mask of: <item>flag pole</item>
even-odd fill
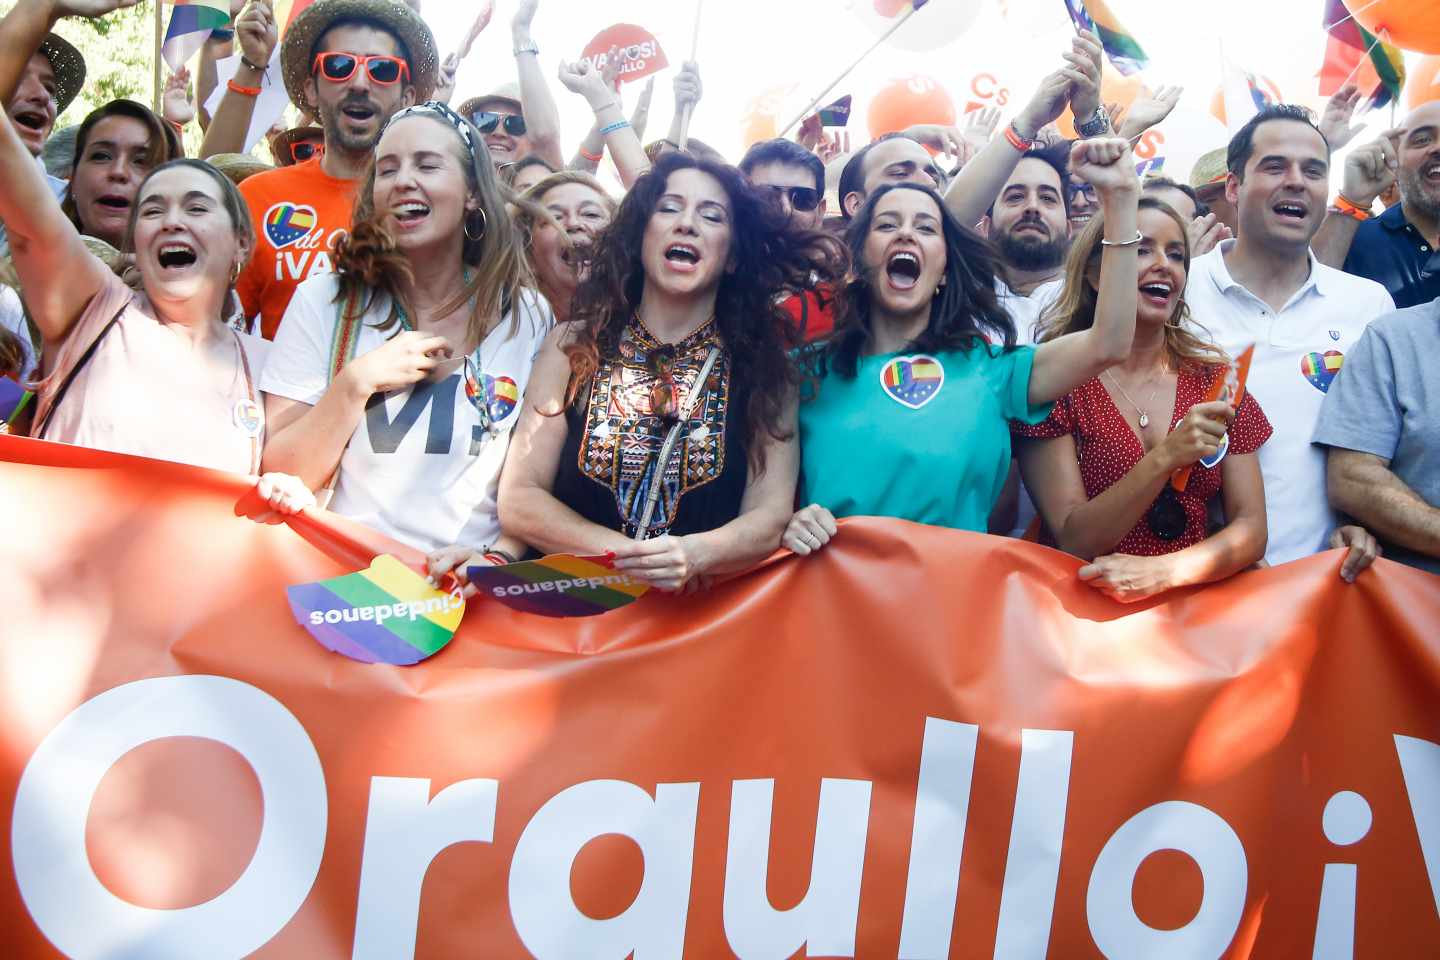
[[[164,32],[163,21],[163,0],[156,0],[155,7],[154,52],[153,75],[153,109],[156,114],[160,114],[162,107],[162,72],[161,68],[163,36]]]
[[[777,135],[783,137],[809,114],[812,109],[872,53],[919,11],[913,7],[828,85],[792,120]]]
[[[703,10],[704,0],[696,0],[696,6],[690,57],[691,62],[698,62],[698,47]],[[682,111],[680,132],[678,142],[676,146],[678,150],[685,151],[688,141],[688,134],[691,117],[693,110],[693,102],[687,102]]]
[[[1327,32],[1337,26],[1339,26],[1354,19],[1356,13],[1363,12],[1369,8],[1383,1],[1381,0],[1368,0],[1370,1],[1352,11],[1347,5],[1347,15],[1333,23],[1325,24],[1324,26]]]

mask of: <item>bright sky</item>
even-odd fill
[[[669,81],[679,63],[689,57],[695,13],[703,5],[698,57],[705,91],[690,132],[737,161],[743,152],[742,122],[758,96],[781,91],[781,126],[877,39],[881,27],[872,0],[541,0],[533,31],[546,77],[554,77],[560,59],[574,59],[598,31],[620,21],[640,24],[656,34],[673,68],[658,75],[647,140],[664,136],[674,109]],[[1151,56],[1151,65],[1142,76],[1147,85],[1182,84],[1186,89],[1170,127],[1171,174],[1186,178],[1196,155],[1224,143],[1225,131],[1208,117],[1211,99],[1222,79],[1222,53],[1243,68],[1268,77],[1288,101],[1321,106],[1316,78],[1325,45],[1321,0],[1110,0],[1111,8]],[[867,138],[866,109],[873,95],[893,78],[925,74],[944,88],[963,114],[975,76],[989,73],[1011,97],[1003,112],[1008,120],[1068,47],[1070,31],[1062,0],[931,0],[903,30],[923,51],[886,42],[821,102],[827,103],[847,92],[855,97],[850,126],[856,147]],[[456,102],[514,77],[509,24],[516,0],[497,0],[495,17],[461,70]],[[426,0],[425,14],[446,53],[468,29],[475,5],[447,0]],[[568,154],[592,121],[586,103],[553,82],[562,114]],[[1389,109],[1367,118],[1377,134],[1388,125]],[[628,111],[642,83],[624,87]]]

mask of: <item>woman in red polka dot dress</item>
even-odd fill
[[[1204,402],[1216,378],[1225,376],[1229,361],[1216,346],[1190,332],[1183,294],[1191,256],[1184,221],[1167,205],[1149,198],[1140,200],[1137,270],[1138,302],[1134,345],[1129,358],[1076,388],[1057,403],[1049,419],[1035,426],[1014,425],[1022,475],[1045,523],[1045,541],[1091,562],[1080,570],[1080,578],[1122,602],[1138,600],[1175,587],[1224,579],[1262,559],[1267,537],[1263,487],[1256,452],[1273,431],[1257,402],[1247,391],[1237,411],[1225,400]],[[1043,320],[1042,341],[1089,327],[1094,310],[1104,223],[1097,216],[1075,242],[1068,260],[1065,292]],[[1222,498],[1225,526],[1209,534],[1207,504],[1218,493]],[[1185,491],[1177,492],[1169,482],[1176,470],[1194,465]]]

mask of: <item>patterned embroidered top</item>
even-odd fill
[[[648,535],[682,535],[715,529],[737,517],[748,470],[742,434],[745,390],[739,386],[713,320],[676,345],[662,344],[635,318],[629,322],[614,347],[602,343],[599,368],[566,415],[569,431],[556,479],[555,496],[585,518],[633,537],[653,483],[661,488]],[[697,389],[696,381],[712,346],[720,346],[719,355],[693,406],[668,469],[656,478],[658,454],[668,432]],[[728,416],[733,405],[738,416]]]

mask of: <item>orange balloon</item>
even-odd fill
[[[1378,37],[1402,49],[1431,54],[1440,53],[1440,17],[1437,13],[1435,0],[1346,0],[1346,4],[1356,21]]]
[[[1225,107],[1224,85],[1223,81],[1215,90],[1210,103],[1210,113],[1222,123],[1228,123]],[[1261,75],[1256,77],[1260,90],[1272,103],[1279,104],[1285,102],[1283,95],[1276,84],[1267,77]]]
[[[868,126],[872,139],[917,124],[934,124],[953,125],[956,121],[956,110],[950,95],[941,84],[930,77],[921,74],[890,80],[873,98],[868,107]]]
[[[1440,56],[1431,55],[1422,58],[1409,69],[1406,83],[1407,95],[1407,107],[1412,110],[1424,104],[1440,99]]]
[[[1124,76],[1106,62],[1102,70],[1100,102],[1107,107],[1118,104],[1121,108],[1127,108],[1142,94],[1148,95],[1150,91],[1137,76]],[[1075,129],[1075,117],[1068,107],[1055,124],[1066,139],[1077,139],[1079,135]]]
[[[741,130],[742,142],[746,148],[758,142],[778,137],[779,125],[785,121],[780,118],[781,107],[795,90],[799,84],[791,83],[770,88],[754,96],[748,103],[741,122]]]

